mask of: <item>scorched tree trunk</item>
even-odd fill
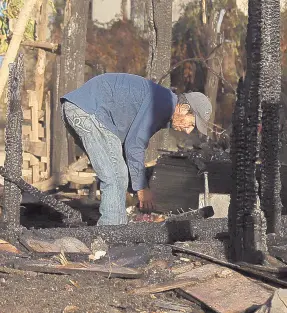
[[[58,94],[61,96],[81,86],[84,82],[85,51],[86,49],[86,37],[89,1],[87,0],[78,1],[76,0],[71,0],[66,3],[64,19],[64,23],[63,38],[61,46],[60,66],[59,87]],[[75,160],[75,146],[73,138],[65,131],[61,117],[60,106],[58,103],[53,111],[54,111],[54,123],[53,162],[53,172],[56,173],[60,172],[67,166]],[[67,151],[66,146],[68,146],[68,156],[66,156]]]
[[[167,73],[170,68],[172,32],[172,0],[147,0],[148,10],[149,34],[150,40],[149,55],[147,67],[147,77],[155,81],[159,81],[162,76]],[[159,148],[167,148],[168,134],[168,129],[157,132],[150,141],[146,156],[146,161],[148,162],[157,158]],[[170,87],[170,76],[167,76],[162,83],[163,86]]]

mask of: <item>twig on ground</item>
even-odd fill
[[[10,274],[24,275],[28,275],[32,273],[34,274],[32,275],[37,274],[37,273],[30,271],[21,270],[8,267],[2,266],[0,266],[0,271],[1,273]]]
[[[261,271],[250,268],[249,267],[236,264],[220,260],[211,256],[188,249],[179,247],[174,245],[167,244],[167,246],[171,247],[173,250],[188,254],[190,254],[205,260],[212,262],[216,264],[221,265],[240,272],[246,274],[248,274],[252,276],[257,279],[268,282],[277,284],[278,285],[282,286],[287,287],[287,282],[262,272],[262,266]]]

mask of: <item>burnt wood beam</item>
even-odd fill
[[[269,55],[265,50],[266,48],[263,41],[271,35],[264,26],[266,16],[263,14],[270,1],[249,0],[249,17],[248,21],[246,42],[247,58],[247,70],[244,82],[239,82],[238,93],[238,97],[233,118],[232,158],[233,176],[234,183],[229,214],[229,229],[231,236],[231,258],[237,261],[245,261],[253,263],[257,263],[263,259],[261,255],[267,252],[266,235],[266,222],[264,214],[260,207],[258,184],[256,177],[256,164],[258,160],[260,145],[259,126],[261,123],[262,114],[261,105],[262,95],[265,91],[264,86],[264,79],[266,79],[264,71],[265,64]]]
[[[6,156],[4,165],[9,176],[13,173],[16,179],[20,178],[22,174],[22,165],[23,161],[22,152],[22,129],[23,113],[21,105],[21,91],[23,80],[23,72],[24,68],[23,61],[23,56],[21,53],[13,63],[9,65],[8,95],[6,127],[5,138],[5,146]],[[3,215],[2,220],[7,226],[7,238],[13,239],[14,231],[20,228],[20,215],[21,191],[18,186],[4,177]]]
[[[227,218],[211,218],[209,219],[199,219],[180,221],[175,221],[159,223],[150,223],[146,222],[134,223],[130,223],[127,225],[103,226],[88,226],[73,228],[55,228],[32,230],[23,230],[17,233],[20,236],[41,238],[46,239],[56,239],[66,237],[74,237],[83,242],[89,246],[94,240],[98,236],[102,237],[106,243],[111,244],[136,243],[148,243],[161,244],[172,243],[177,241],[198,240],[203,242],[215,240],[217,238],[221,240],[229,239]],[[282,217],[282,230],[285,237],[287,233],[287,216]],[[275,246],[274,240],[269,241],[269,246]]]
[[[267,232],[279,234],[281,227],[281,217],[282,205],[280,196],[281,188],[279,153],[279,112],[281,89],[281,66],[280,43],[280,0],[263,1],[262,12],[262,37],[262,55],[260,79],[260,92],[263,113],[262,120],[262,142],[261,153],[262,165],[261,188],[261,207],[265,214],[267,221]]]
[[[0,166],[0,173],[9,184],[13,184],[13,186],[16,186],[17,190],[22,191],[20,190],[27,192],[36,198],[42,203],[52,208],[65,216],[64,222],[67,224],[80,224],[82,220],[81,219],[81,213],[62,202],[57,200],[51,195],[45,194],[47,193],[42,192],[22,179],[22,177],[18,175],[15,175],[13,171],[8,170],[4,167]],[[4,198],[5,201],[5,195]]]
[[[45,42],[47,41],[22,41],[21,44],[23,46],[31,47],[35,48],[39,48],[53,53],[60,54],[61,49],[61,45],[60,44]]]
[[[215,238],[219,234],[227,231],[227,222],[226,218],[218,218],[216,219],[208,219],[180,220],[167,221],[160,223],[152,223],[146,222],[130,223],[126,225],[102,226],[88,226],[73,228],[54,228],[34,230],[26,230],[22,233],[26,238],[31,236],[31,237],[56,239],[66,237],[74,237],[90,246],[96,237],[100,236],[106,243],[111,244],[142,243],[162,244],[171,243],[178,241],[186,241],[200,239],[202,240]]]
[[[242,237],[243,239],[243,229],[244,219],[243,206],[245,194],[245,179],[244,175],[245,167],[245,152],[246,148],[245,133],[245,116],[244,93],[244,88],[243,79],[239,80],[237,92],[237,99],[232,118],[232,123],[233,129],[231,139],[231,150],[230,150],[232,165],[232,190],[228,215],[228,221],[230,240],[231,238],[230,253],[231,259],[235,259],[239,255],[241,255],[243,248]]]

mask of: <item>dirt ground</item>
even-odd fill
[[[152,295],[135,295],[129,294],[130,290],[148,283],[148,279],[144,282],[141,280],[129,280],[103,277],[96,274],[75,274],[71,276],[65,275],[58,275],[29,273],[25,276],[0,274],[0,312],[3,313],[107,313],[118,313],[122,312],[133,313],[137,312],[146,313],[165,313],[187,312],[200,313],[207,312],[202,310],[195,304],[177,296],[175,292],[168,292]],[[166,308],[162,303],[172,303],[178,305],[181,310],[171,310]]]

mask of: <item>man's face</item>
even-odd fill
[[[174,130],[186,132],[187,134],[191,133],[195,126],[195,115],[191,113],[188,112],[189,107],[185,105],[178,104],[176,107],[175,112],[172,118],[172,127]]]

